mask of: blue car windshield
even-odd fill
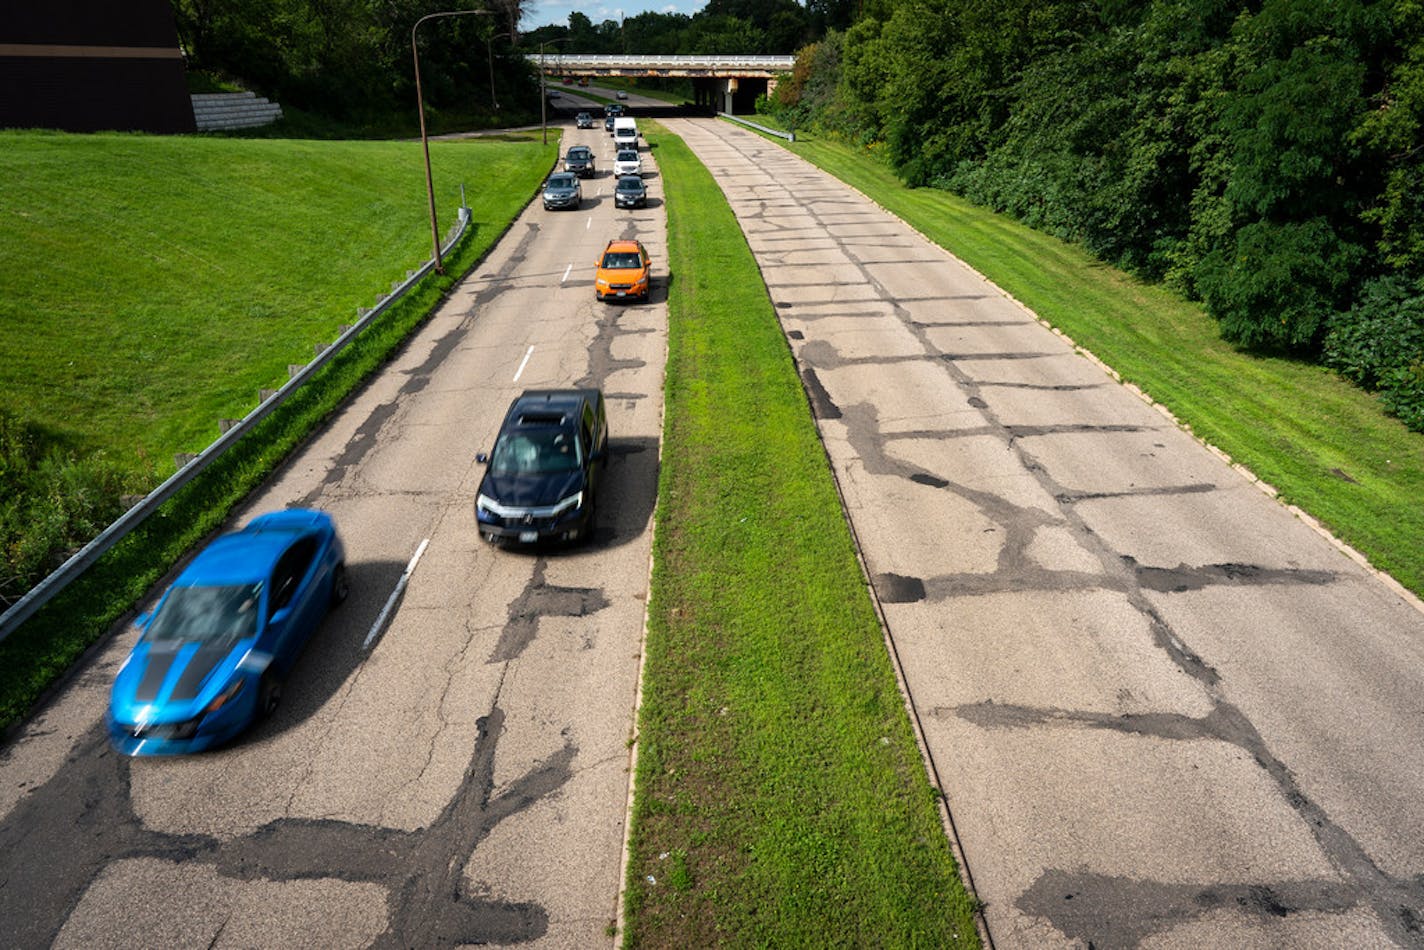
[[[555,428],[525,429],[500,434],[489,465],[494,473],[505,475],[534,475],[578,470],[582,465],[581,448],[573,430]]]
[[[149,641],[194,642],[211,645],[233,642],[256,634],[259,597],[262,585],[257,583],[243,585],[178,587],[171,590],[150,622],[144,636]]]

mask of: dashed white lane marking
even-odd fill
[[[568,278],[571,272],[572,268],[572,264],[571,261],[563,275],[561,279],[561,283],[565,282]]]
[[[535,348],[535,345],[530,345],[516,373],[513,378],[513,382],[518,382],[529,361]],[[564,277],[567,278],[567,271]],[[570,263],[570,270],[572,265]]]
[[[363,645],[363,650],[369,649],[384,627],[399,598],[405,589],[417,564],[430,541],[426,537],[419,545],[392,593],[371,628]]]

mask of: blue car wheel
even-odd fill
[[[274,714],[280,704],[282,692],[282,682],[278,675],[269,669],[261,678],[258,703],[258,716],[262,719],[268,719]]]
[[[346,600],[349,593],[349,583],[344,563],[338,563],[333,570],[331,598],[331,606],[338,606]]]

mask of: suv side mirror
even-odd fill
[[[480,464],[487,464],[489,460],[489,456],[483,452],[478,452],[475,457],[476,462]]]

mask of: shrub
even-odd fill
[[[1255,222],[1242,227],[1228,243],[1206,255],[1195,268],[1194,285],[1208,309],[1220,322],[1223,338],[1248,348],[1277,349],[1313,354],[1319,345],[1328,317],[1335,311],[1363,252],[1359,246],[1342,239],[1322,217],[1303,222]]]
[[[43,433],[6,412],[0,410],[0,606],[9,606],[64,560],[70,552],[88,542],[123,512],[122,493],[139,488],[139,477],[119,467],[101,453],[86,455],[52,443]]]
[[[1416,431],[1424,432],[1424,281],[1409,281],[1391,275],[1367,283],[1354,307],[1332,318],[1324,344],[1324,360],[1326,364],[1362,387],[1378,392],[1385,407]]]

